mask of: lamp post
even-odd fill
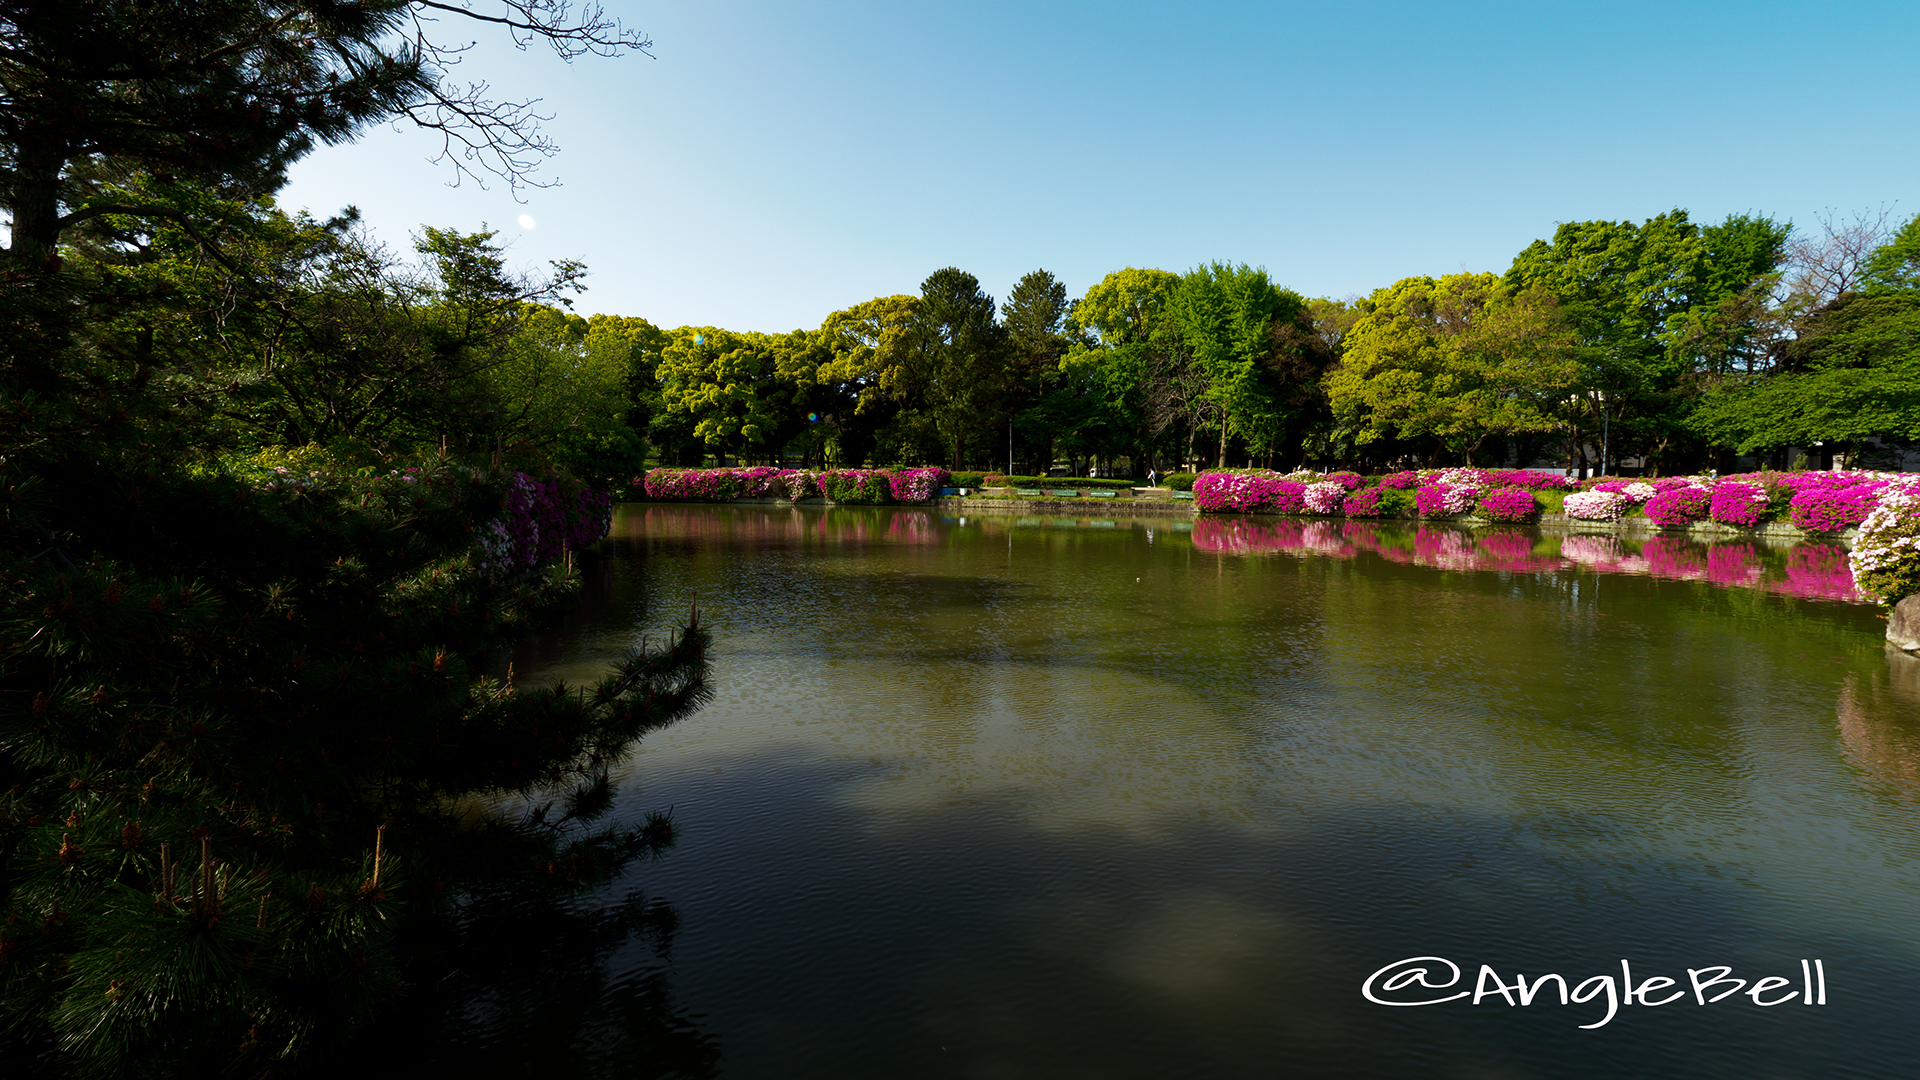
[[[1610,439],[1609,412],[1605,392],[1596,390],[1596,396],[1600,402],[1603,419],[1603,436],[1601,470],[1601,475],[1610,475]]]

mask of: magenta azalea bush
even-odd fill
[[[929,467],[893,471],[846,469],[817,472],[762,466],[703,469],[659,467],[648,472],[639,483],[649,498],[659,500],[727,501],[735,499],[772,497],[796,500],[824,496],[837,502],[874,504],[894,501],[916,503],[931,501],[950,478],[945,468]]]
[[[1382,477],[1380,485],[1385,488],[1403,490],[1412,489],[1418,486],[1419,480],[1419,474],[1414,471],[1404,471],[1388,474]]]
[[[1705,519],[1709,511],[1710,492],[1704,488],[1687,485],[1669,487],[1660,491],[1645,503],[1645,515],[1657,524],[1664,526],[1684,526]]]
[[[1709,504],[1709,516],[1712,521],[1730,526],[1753,527],[1760,523],[1769,506],[1769,496],[1761,484],[1729,479],[1721,481],[1714,486]]]
[[[1371,518],[1381,516],[1383,507],[1382,493],[1384,487],[1367,487],[1350,493],[1342,500],[1342,512],[1349,518]]]
[[[641,486],[650,499],[665,500],[693,499],[708,500],[725,500],[739,497],[741,485],[734,469],[688,469],[661,467],[650,471],[644,476]]]
[[[1366,486],[1366,481],[1360,474],[1349,472],[1335,472],[1326,475],[1323,481],[1339,485],[1344,492],[1351,492]]]
[[[1799,528],[1813,532],[1837,532],[1861,524],[1877,507],[1883,482],[1869,481],[1848,486],[1810,485],[1802,486],[1792,497],[1790,505],[1790,522]]]
[[[1478,506],[1479,512],[1494,521],[1507,522],[1525,522],[1533,520],[1540,512],[1541,504],[1532,492],[1522,488],[1509,486],[1496,489],[1480,497]]]
[[[609,530],[612,514],[611,497],[570,479],[539,480],[518,471],[508,481],[500,515],[479,529],[474,563],[487,576],[516,574],[604,538]]]
[[[1462,514],[1476,508],[1481,488],[1468,483],[1450,483],[1437,481],[1420,486],[1416,494],[1416,503],[1420,517],[1442,517]]]
[[[1271,472],[1248,471],[1233,473],[1206,472],[1195,479],[1193,491],[1196,508],[1203,512],[1274,512],[1289,513],[1303,511],[1305,484]]]
[[[890,489],[892,497],[897,501],[905,503],[917,503],[930,501],[949,480],[949,471],[939,467],[922,467],[894,471],[890,476]]]

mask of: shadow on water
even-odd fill
[[[378,1062],[380,1075],[554,1076],[646,1080],[719,1076],[719,1041],[675,1000],[665,968],[679,920],[673,908],[634,892],[614,901],[561,902],[547,894],[501,888],[468,896],[453,920],[410,936],[412,991],[355,1045],[334,1057],[333,1064]]]

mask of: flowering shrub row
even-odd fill
[[[1352,472],[1321,474],[1306,472],[1283,474],[1260,470],[1202,473],[1193,484],[1196,508],[1215,513],[1296,512],[1361,518],[1399,515],[1412,508],[1425,517],[1453,516],[1478,511],[1500,521],[1531,520],[1542,508],[1533,491],[1564,489],[1562,477],[1523,470],[1489,470],[1466,468],[1388,474],[1377,485],[1367,486],[1365,479]]]
[[[872,504],[891,502],[915,503],[930,501],[949,480],[948,471],[935,467],[894,470],[841,469],[819,472],[761,466],[711,469],[655,468],[637,481],[649,498],[659,500],[696,500],[723,501],[745,498],[777,497],[795,500],[823,496],[837,502]]]
[[[1658,526],[1681,527],[1705,521],[1747,528],[1784,517],[1802,530],[1826,533],[1861,527],[1848,560],[1849,590],[1887,605],[1920,591],[1920,475],[1850,472],[1757,473],[1726,477],[1598,478],[1563,496],[1561,511],[1576,520],[1615,521],[1636,511]],[[1536,491],[1565,491],[1580,486],[1550,474],[1465,468],[1391,473],[1369,488],[1354,474],[1271,473],[1254,470],[1200,474],[1194,486],[1196,508],[1204,512],[1301,512],[1358,519],[1397,516],[1411,505],[1422,518],[1452,517],[1474,511],[1497,522],[1531,521],[1542,509]],[[1822,581],[1837,570],[1824,566],[1788,573]],[[1838,596],[1832,587],[1821,585],[1800,591],[1806,595]],[[1748,571],[1729,565],[1722,576],[1737,576]],[[1649,558],[1664,558],[1657,547]]]

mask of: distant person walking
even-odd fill
[[[1148,471],[1147,476],[1150,488],[1156,486],[1156,472],[1151,467]]]

